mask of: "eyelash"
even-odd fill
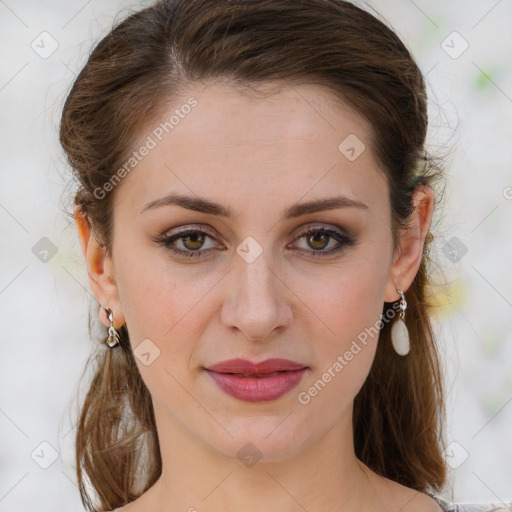
[[[338,248],[327,251],[307,251],[313,258],[330,256],[341,251],[348,246],[354,246],[355,240],[338,228],[332,227],[320,227],[314,228],[308,227],[308,229],[297,236],[296,240],[313,235],[321,235],[325,234],[334,239],[341,244]],[[156,242],[162,245],[169,250],[180,256],[189,257],[201,258],[214,249],[200,249],[196,251],[184,251],[171,246],[172,243],[189,235],[198,234],[205,235],[210,238],[215,238],[207,232],[199,229],[186,228],[178,232],[169,236],[165,235],[155,239]],[[301,251],[302,255],[305,252]]]

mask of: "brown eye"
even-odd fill
[[[201,233],[197,232],[196,233],[189,235],[181,237],[183,245],[188,249],[193,250],[197,250],[201,248],[204,243],[205,237]]]
[[[355,240],[350,236],[340,229],[335,227],[325,227],[313,228],[309,227],[307,231],[303,232],[296,240],[305,239],[308,247],[304,252],[308,255],[315,257],[329,256],[342,250],[347,246],[351,246],[355,244]],[[333,240],[335,248],[328,250],[324,250],[330,245]]]
[[[316,250],[321,250],[328,246],[329,240],[331,238],[330,236],[323,233],[319,233],[312,235],[308,235],[307,239],[310,246],[312,248]]]
[[[211,248],[211,247],[204,249],[203,248],[208,239],[215,240],[213,236],[201,230],[187,228],[171,235],[166,235],[156,238],[155,241],[176,254],[187,257],[202,257],[215,249]],[[178,243],[182,247],[175,247]]]

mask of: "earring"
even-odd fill
[[[108,329],[108,337],[105,342],[112,348],[120,344],[120,340],[119,335],[113,324],[113,311],[109,308],[104,308],[107,314],[109,320],[111,324]]]
[[[409,332],[405,323],[405,309],[408,307],[403,292],[397,289],[397,292],[401,295],[400,306],[400,316],[393,324],[391,330],[391,336],[392,344],[395,350],[399,355],[404,356],[408,354],[410,350]]]

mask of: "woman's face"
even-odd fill
[[[329,433],[350,433],[352,404],[370,369],[378,340],[375,334],[384,302],[398,299],[393,282],[406,288],[394,263],[387,184],[370,147],[370,129],[363,119],[347,108],[336,107],[330,94],[316,85],[287,88],[266,99],[253,99],[219,83],[205,87],[193,87],[149,128],[136,147],[138,162],[115,189],[113,251],[111,267],[115,293],[101,298],[113,309],[117,326],[125,320],[140,372],[153,398],[161,445],[178,432],[191,443],[235,459],[241,448],[257,451],[264,460],[279,460],[305,450]],[[229,376],[207,371],[215,364],[237,358],[258,362],[276,357],[293,361],[307,369],[266,377]],[[165,199],[174,195],[189,198],[179,205]],[[314,203],[332,199],[331,209]],[[169,239],[185,229],[190,232]]]

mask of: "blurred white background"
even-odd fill
[[[128,2],[119,0],[47,1],[0,0],[0,31],[1,179],[0,194],[1,258],[0,291],[1,332],[0,389],[0,512],[53,511],[83,511],[75,479],[74,448],[75,398],[80,377],[92,346],[88,333],[89,286],[74,224],[61,210],[70,205],[73,184],[58,143],[59,114],[67,92],[93,45],[108,31],[114,19],[151,2]],[[451,444],[446,456],[452,470],[444,498],[455,502],[503,501],[512,500],[512,245],[512,3],[507,0],[454,1],[434,0],[378,0],[368,3],[390,22],[414,55],[428,82],[430,103],[429,149],[450,153],[445,202],[436,215],[433,276],[438,309],[434,320],[447,375],[448,407],[447,438]],[[41,254],[41,246],[54,249]]]

